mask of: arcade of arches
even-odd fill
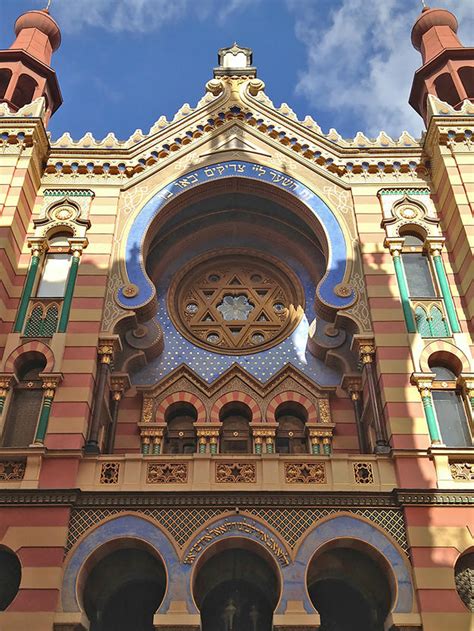
[[[272,631],[274,613],[282,594],[281,571],[264,547],[245,539],[231,538],[212,545],[198,560],[192,574],[192,595],[200,613],[201,631]],[[321,617],[320,631],[383,631],[386,618],[393,604],[393,572],[381,555],[352,540],[337,541],[325,546],[314,555],[307,568],[307,588],[310,601]],[[112,548],[88,561],[86,576],[81,580],[83,605],[93,631],[154,631],[153,616],[159,608],[167,589],[168,578],[164,563],[153,551],[127,540],[122,542],[117,541]],[[468,565],[465,561],[461,568],[465,572]]]

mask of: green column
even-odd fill
[[[3,411],[6,398],[6,394],[5,396],[1,395],[3,396],[0,396],[0,415],[1,415]]]
[[[58,332],[63,333],[66,331],[70,313],[72,299],[73,295],[78,271],[79,261],[79,253],[75,252],[72,258],[70,271],[68,276],[62,309],[58,328]]]
[[[154,440],[153,443],[153,447],[152,451],[153,455],[160,455],[161,451],[161,440],[158,441]]]
[[[416,333],[416,328],[414,318],[410,303],[408,289],[401,259],[401,258],[397,250],[393,255],[394,266],[400,293],[401,301],[407,328],[409,333]]]
[[[312,442],[311,447],[311,451],[313,455],[319,455],[320,453],[320,445],[319,441],[314,441],[316,442]]]
[[[425,390],[422,393],[422,401],[424,409],[429,431],[431,440],[434,443],[440,443],[441,441],[439,431],[432,400],[431,393]]]
[[[210,453],[213,454],[217,454],[217,441],[213,442],[211,438],[210,447]]]
[[[273,440],[266,443],[266,452],[270,454],[273,454],[274,452],[274,445]]]
[[[262,444],[261,439],[259,440],[255,440],[255,453],[259,455],[263,454],[262,453]]]
[[[22,332],[28,306],[30,300],[38,269],[40,260],[39,253],[35,253],[32,257],[22,294],[13,331],[16,332]],[[35,252],[39,252],[36,249]]]
[[[143,441],[142,444],[142,454],[145,455],[149,455],[150,451],[150,444],[149,439],[147,442]]]
[[[201,454],[205,454],[206,452],[206,442],[201,442],[200,440],[199,445],[199,453]]]
[[[34,442],[36,443],[43,444],[44,440],[47,430],[52,403],[53,396],[48,395],[44,395],[39,421]]]
[[[439,284],[446,308],[448,317],[452,332],[455,333],[460,333],[460,328],[456,313],[455,306],[452,297],[444,267],[441,255],[439,251],[435,251],[432,256]]]
[[[326,455],[330,455],[331,453],[331,447],[330,442],[324,442],[323,440],[323,453]]]

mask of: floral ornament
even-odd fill
[[[225,321],[240,320],[247,320],[250,312],[254,309],[254,305],[250,304],[247,295],[237,295],[239,296],[225,295],[221,304],[217,306],[217,310],[221,313]]]

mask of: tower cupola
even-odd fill
[[[49,13],[48,9],[29,11],[21,15],[15,23],[15,30],[16,38],[9,49],[0,50],[0,102],[5,102],[14,112],[42,95],[45,99],[45,124],[62,102],[62,98],[56,74],[50,65],[53,52],[59,48],[61,41],[61,33],[58,25]]]
[[[456,17],[449,11],[445,9],[424,7],[422,12],[414,24],[411,35],[412,43],[415,49],[421,52],[423,65],[416,71],[413,82],[409,102],[414,109],[422,116],[427,124],[427,94],[432,94],[456,108],[466,99],[474,100],[474,48],[464,47],[457,36],[458,23]]]

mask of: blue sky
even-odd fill
[[[396,138],[405,129],[419,136],[423,123],[407,104],[413,73],[420,64],[420,55],[411,47],[410,30],[422,6],[417,0],[58,0],[53,0],[51,12],[60,25],[63,37],[61,48],[54,55],[53,64],[60,81],[64,102],[49,124],[54,138],[68,130],[76,140],[89,130],[99,140],[112,130],[118,138],[126,138],[138,128],[146,132],[162,114],[170,119],[184,102],[194,106],[202,95],[217,60],[217,48],[237,43],[253,48],[259,78],[265,81],[267,95],[277,104],[287,102],[301,118],[310,114],[326,133],[333,126],[345,137],[353,136],[360,130],[374,137],[382,128]],[[46,0],[1,0],[0,45],[7,48],[14,40],[13,25],[16,17],[25,10],[43,8]],[[440,0],[438,4],[453,11],[459,19],[461,40],[466,46],[474,43],[474,2],[470,0]]]

